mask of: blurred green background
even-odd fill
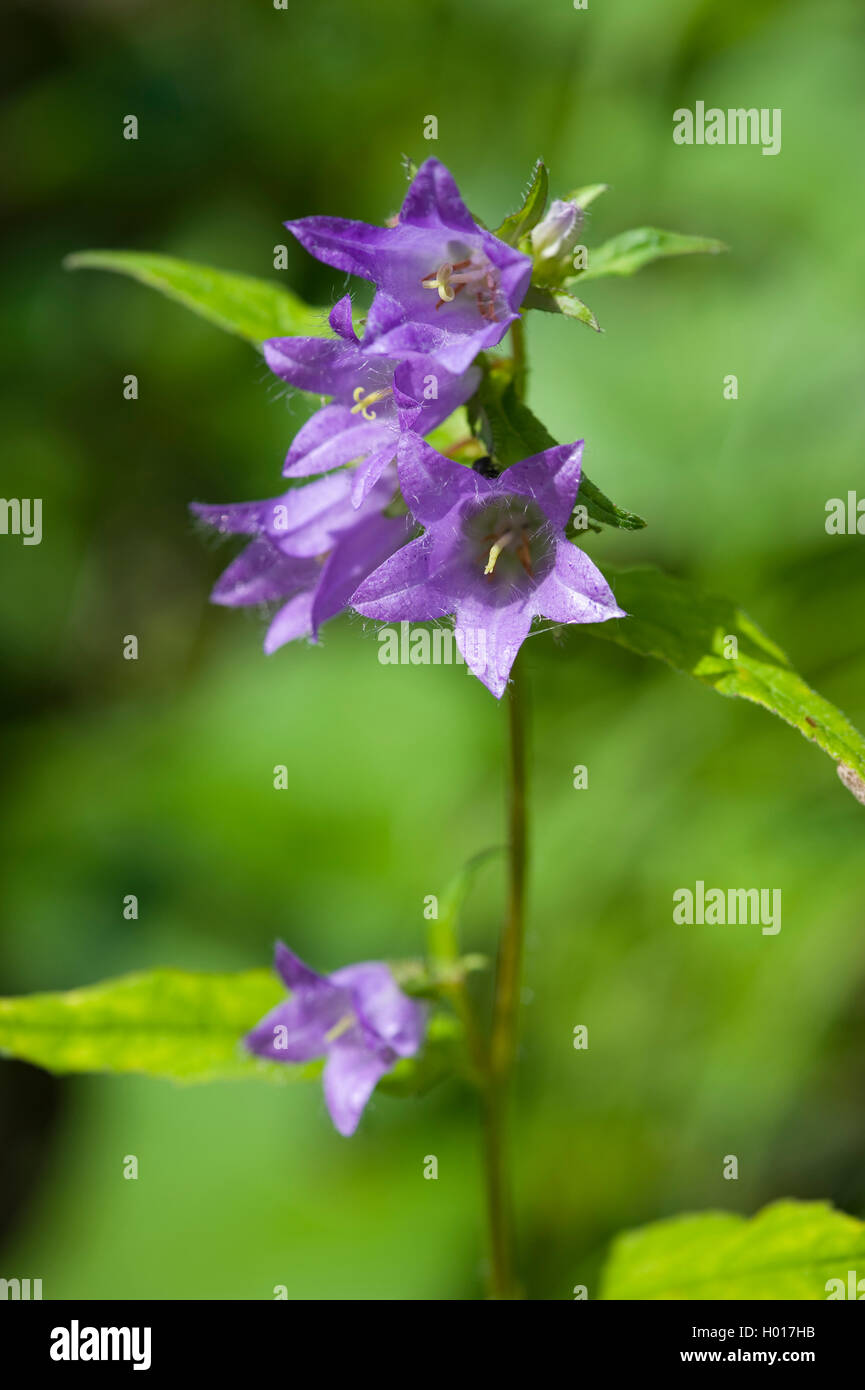
[[[474,210],[492,224],[515,204],[535,157],[548,161],[556,193],[599,180],[612,188],[592,209],[587,242],[645,223],[725,239],[731,255],[659,264],[634,279],[586,286],[605,335],[536,314],[530,319],[531,403],[558,438],[585,437],[591,478],[651,523],[642,534],[592,537],[595,559],[657,563],[737,598],[824,694],[865,726],[862,539],[825,535],[825,500],[865,484],[862,466],[862,73],[865,15],[857,3],[756,0],[533,4],[505,0],[298,4],[60,1],[8,11],[0,140],[7,211],[2,258],[4,495],[45,499],[42,546],[2,537],[3,748],[1,993],[61,989],[156,965],[228,970],[266,964],[277,934],[318,968],[422,949],[422,905],[473,852],[502,839],[502,710],[464,668],[384,668],[359,619],[332,623],[320,648],[296,646],[265,659],[259,615],[209,608],[207,592],[233,550],[200,543],[186,503],[271,496],[300,415],[249,348],[131,282],[61,268],[66,252],[93,246],[152,249],[268,277],[284,219],[321,211],[381,222],[402,200],[401,153],[445,160]],[[542,634],[525,649],[533,690],[533,888],[515,1138],[522,1272],[532,1298],[564,1298],[595,1277],[610,1235],[630,1225],[713,1205],[749,1212],[777,1196],[824,1197],[865,1216],[865,940],[862,883],[865,811],[839,784],[830,761],[773,718],[574,631],[561,647]],[[50,1079],[31,1067],[0,1063],[0,1273],[43,1278],[45,1298],[268,1298],[283,1283],[292,1298],[473,1298],[482,1290],[483,1235],[473,1103],[455,1083],[413,1102],[377,1097],[351,1143],[331,1130],[319,1089],[230,1084],[184,1089],[138,1079]],[[674,926],[671,892],[700,878],[710,885],[782,888],[783,931]],[[673,146],[672,110],[695,103],[783,108],[783,150]],[[479,879],[464,926],[467,947],[491,949],[501,908],[500,869],[492,862]],[[332,303],[343,281],[292,245],[285,281],[314,303]],[[273,764],[289,765],[291,790],[272,790]],[[125,633],[140,637],[138,663],[120,659]],[[122,920],[126,893],[140,895],[140,921]],[[574,1024],[590,1027],[589,1052],[573,1051]],[[739,1182],[721,1179],[725,1154],[739,1156]],[[589,765],[589,790],[572,790],[574,764]],[[141,399],[123,400],[122,378],[137,373]],[[139,1156],[140,1180],[122,1180],[125,1154]],[[424,1155],[439,1156],[439,1181],[422,1179]],[[739,401],[722,399],[725,374],[739,376]],[[439,117],[438,143],[422,140],[425,115]],[[128,113],[139,116],[138,142],[120,137]]]

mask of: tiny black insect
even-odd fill
[[[474,461],[472,466],[474,471],[478,472],[483,477],[489,479],[496,479],[499,475],[499,471],[495,464],[490,456],[484,456]]]

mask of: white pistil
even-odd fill
[[[356,1021],[353,1014],[349,1013],[341,1018],[325,1035],[325,1040],[329,1043],[334,1041],[350,1029]]]
[[[493,543],[490,549],[487,563],[484,570],[484,575],[491,575],[493,572],[498,559],[503,550],[505,549],[513,537],[511,532],[507,531]]]

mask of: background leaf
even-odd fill
[[[601,1298],[608,1300],[753,1299],[762,1300],[818,1300],[827,1298],[826,1282],[839,1277],[846,1285],[848,1269],[865,1273],[865,1224],[821,1202],[782,1201],[771,1204],[750,1219],[732,1213],[716,1212],[682,1216],[621,1235],[615,1240],[602,1277]]]
[[[317,1076],[322,1068],[318,1063],[297,1066],[266,1062],[244,1052],[241,1038],[286,995],[282,984],[269,969],[227,974],[199,974],[167,969],[127,976],[70,992],[37,994],[0,1000],[0,1054],[34,1063],[54,1073],[80,1072],[133,1073],[188,1082],[258,1077],[282,1083]]]
[[[724,243],[712,238],[684,235],[644,226],[621,233],[589,251],[587,268],[578,275],[569,279],[567,284],[611,276],[631,276],[645,265],[659,258],[701,253],[715,254],[728,250]]]
[[[268,338],[280,336],[330,335],[324,311],[311,308],[290,291],[269,282],[154,253],[94,250],[76,253],[66,257],[63,264],[69,269],[90,268],[111,271],[129,276],[177,301],[219,327],[259,345]]]
[[[644,655],[658,658],[728,696],[740,697],[764,706],[797,729],[839,763],[853,769],[860,778],[865,777],[865,739],[837,708],[810,688],[792,668],[787,657],[736,604],[731,601],[702,593],[696,586],[652,568],[621,570],[604,566],[618,601],[630,617],[587,626],[585,630]],[[738,655],[730,660],[724,654],[724,640],[731,635],[737,639]]]

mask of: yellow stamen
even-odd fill
[[[353,398],[356,403],[351,409],[351,413],[360,413],[364,420],[370,421],[376,419],[376,412],[368,407],[385,398],[391,394],[391,388],[384,388],[367,394],[363,386],[357,386],[353,393]]]
[[[421,282],[423,288],[437,291],[441,302],[451,302],[455,296],[455,291],[451,285],[451,278],[455,267],[451,263],[445,262],[432,274],[424,278]]]

